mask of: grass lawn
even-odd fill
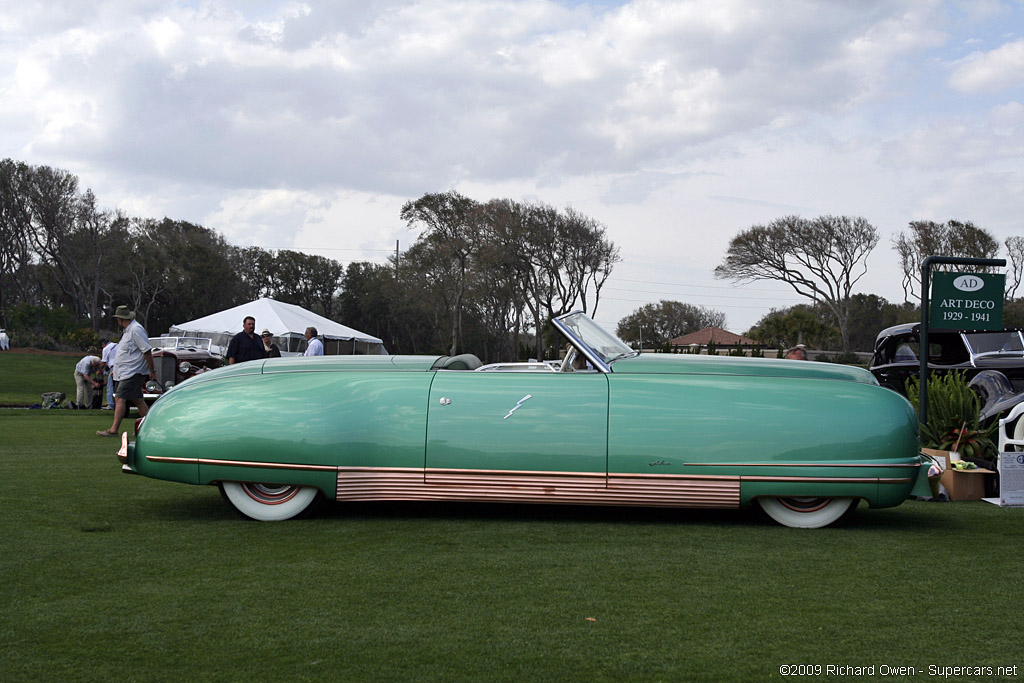
[[[88,353],[29,352],[20,348],[0,353],[0,407],[17,406],[28,406],[40,403],[42,392],[64,392],[70,400],[74,400],[76,395],[76,386],[74,378],[75,365]]]
[[[0,476],[6,485],[0,526],[0,677],[4,682],[54,680],[289,680],[600,681],[781,680],[780,665],[874,666],[878,680],[1012,680],[996,667],[1024,667],[1024,645],[1019,637],[1023,590],[1020,542],[1024,510],[1003,509],[981,502],[934,504],[913,501],[889,510],[861,510],[845,529],[797,530],[771,526],[746,511],[694,511],[461,504],[328,504],[310,520],[258,524],[238,519],[213,489],[125,476],[114,458],[117,442],[92,436],[111,419],[101,412],[0,410]],[[928,666],[991,666],[993,675],[932,677]],[[915,666],[917,674],[882,677],[883,666]]]

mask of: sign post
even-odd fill
[[[938,328],[967,330],[972,329],[1002,329],[1002,315],[1005,275],[992,274],[956,273],[931,273],[932,266],[942,264],[987,267],[1005,267],[1007,260],[961,257],[927,256],[921,264],[921,308],[919,392],[919,420],[923,425],[927,420],[927,391],[929,350],[928,333],[930,324]],[[934,277],[936,288],[936,303],[934,315],[929,316],[930,285]]]

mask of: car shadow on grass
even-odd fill
[[[415,519],[515,521],[532,522],[543,521],[612,524],[650,524],[708,526],[759,526],[778,527],[757,507],[752,505],[737,509],[652,508],[620,506],[593,506],[459,502],[345,502],[325,501],[312,517],[323,519]],[[869,531],[883,529],[913,531],[947,531],[957,527],[957,518],[948,507],[923,502],[909,501],[899,507],[871,510],[862,502],[855,514],[843,523],[840,528]]]
[[[648,508],[617,506],[599,506],[465,502],[345,502],[325,501],[313,516],[320,518],[333,518],[350,520],[365,519],[379,520],[396,519],[478,520],[508,522],[563,522],[613,524],[667,524],[713,525],[730,524],[757,524],[762,523],[750,509],[704,509]]]
[[[647,508],[639,507],[432,501],[398,501],[342,502],[325,499],[307,519],[358,521],[417,520],[514,522],[533,523],[542,522],[561,523],[631,525],[679,525],[713,527],[777,527],[758,507],[752,506],[736,509],[682,508]],[[955,505],[908,501],[899,507],[871,510],[862,502],[856,513],[840,526],[845,529],[871,531],[876,530],[946,532],[960,528],[960,519],[956,514]],[[134,501],[136,515],[169,522],[236,521],[242,519],[222,497],[216,487],[201,487],[182,497],[164,497]],[[288,523],[300,523],[304,520],[292,520]]]

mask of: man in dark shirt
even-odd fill
[[[251,316],[246,316],[243,321],[243,330],[234,336],[229,344],[227,354],[228,364],[233,364],[241,362],[266,358],[266,353],[262,339],[254,334],[255,326],[255,319]]]

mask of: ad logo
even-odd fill
[[[953,284],[956,289],[966,292],[973,292],[981,290],[984,286],[984,280],[981,278],[974,275],[964,275],[954,279]]]

